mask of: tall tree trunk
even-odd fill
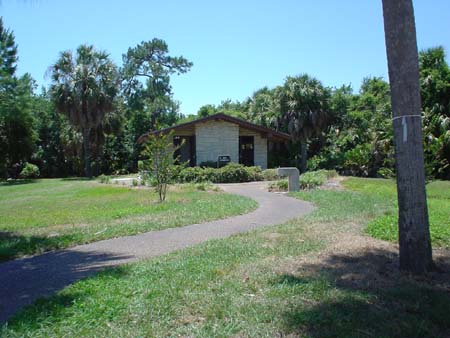
[[[83,143],[85,159],[85,174],[87,178],[92,178],[91,165],[91,161],[90,140],[90,130],[89,128],[85,128],[82,133],[83,135]]]
[[[301,157],[300,162],[300,172],[302,173],[306,172],[307,168],[307,145],[306,141],[302,141],[301,143],[300,141],[300,153]]]
[[[421,103],[419,85],[418,53],[412,0],[383,0],[383,7],[386,47],[388,62],[393,119],[399,214],[400,269],[415,274],[423,274],[433,267],[426,197],[423,146],[421,119]]]

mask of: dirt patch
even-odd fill
[[[442,249],[434,250],[434,259],[437,269],[423,277],[417,277],[404,274],[399,270],[398,245],[373,238],[357,232],[356,224],[352,227],[346,227],[351,231],[339,232],[329,232],[325,234],[327,243],[324,250],[292,259],[276,268],[276,274],[306,278],[323,274],[327,274],[333,278],[337,287],[365,290],[392,289],[403,281],[425,283],[431,287],[450,292],[450,251]]]
[[[363,223],[356,219],[351,222],[323,223],[318,222],[307,226],[306,235],[311,238],[318,239],[326,243],[323,250],[298,257],[285,261],[276,267],[276,274],[304,277],[326,273],[332,276],[337,286],[358,289],[382,289],[393,288],[403,281],[425,283],[429,286],[450,292],[450,249],[433,249],[433,258],[436,266],[436,270],[423,277],[416,277],[407,275],[399,271],[398,244],[376,239],[363,233]],[[345,190],[342,184],[346,177],[337,177],[331,179],[319,189],[336,190]]]

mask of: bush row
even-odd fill
[[[280,179],[276,172],[276,169],[268,169],[263,171],[260,167],[247,167],[240,164],[231,163],[221,168],[201,167],[188,167],[178,166],[173,172],[173,176],[171,180],[174,183],[199,183],[203,182],[220,183],[237,183],[268,180],[269,181],[275,181]],[[317,170],[319,171],[308,172],[300,176],[300,185],[302,189],[310,189],[322,185],[329,179],[337,175],[336,170]],[[140,176],[147,184],[152,185],[152,180],[151,173],[142,170]]]
[[[191,167],[180,169],[173,179],[174,182],[181,183],[187,183],[192,182],[196,183],[200,182],[223,183],[235,183],[255,181],[261,181],[264,179],[262,170],[258,167],[248,167],[238,164],[231,163],[221,168],[199,167]]]
[[[247,167],[240,164],[232,163],[220,168],[202,167],[192,167],[176,166],[172,168],[173,176],[171,180],[172,183],[198,183],[202,182],[219,183],[236,183],[269,180],[275,180],[280,178],[276,174],[276,170],[274,169],[263,170],[259,167]],[[146,184],[151,185],[153,180],[151,172],[145,170],[141,170],[145,167],[141,164],[139,167],[140,171],[140,177],[144,180]]]

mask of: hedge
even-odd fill
[[[238,164],[231,163],[221,168],[199,167],[190,167],[181,169],[173,180],[179,183],[187,183],[192,182],[196,183],[200,182],[223,183],[236,183],[256,181],[261,181],[264,179],[262,170],[258,167],[248,167]]]

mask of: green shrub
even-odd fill
[[[151,179],[150,171],[146,170],[140,170],[139,172],[139,176],[138,176],[140,180],[142,185],[150,185]]]
[[[40,176],[40,172],[39,167],[33,164],[29,163],[25,163],[25,165],[23,169],[22,169],[20,173],[20,177],[24,179],[34,178],[38,178]]]
[[[219,175],[217,183],[235,183],[255,181],[259,181],[263,180],[262,171],[259,167],[246,167],[242,165],[234,163],[231,163],[217,170]]]
[[[189,167],[183,169],[177,173],[176,177],[173,178],[173,180],[182,183],[187,183],[191,182],[195,183],[200,182],[212,182],[216,183],[218,181],[216,178],[218,169],[209,168],[193,167]]]
[[[369,166],[371,157],[374,152],[370,144],[360,144],[355,147],[351,150],[346,152],[345,156],[344,165],[349,173],[353,175],[360,176],[368,176],[369,172]]]
[[[336,170],[319,170],[320,172],[324,172],[328,180],[329,179],[339,176],[338,175],[338,174]]]
[[[339,174],[334,170],[320,170],[314,171],[307,172],[301,175],[299,180],[301,189],[312,189],[324,184],[328,179],[335,177]],[[288,180],[284,179],[283,180],[279,180],[270,183],[268,187],[270,191],[288,191]]]
[[[222,183],[235,183],[255,181],[259,181],[263,180],[262,170],[258,167],[246,167],[239,164],[231,163],[221,168],[197,167],[190,167],[179,170],[173,178],[173,182],[186,183],[192,182],[195,183],[203,182]]]
[[[277,171],[276,169],[265,169],[267,170],[262,171],[262,175],[264,180],[267,181],[274,181],[280,179],[280,176],[278,176]]]
[[[145,170],[145,168],[144,161],[140,160],[138,162],[137,168],[138,166],[138,171],[140,172],[144,170]]]
[[[258,166],[255,166],[251,167],[245,167],[248,172],[250,180],[251,181],[263,181],[264,179],[263,173],[262,169]]]
[[[288,181],[286,180],[277,180],[279,181],[271,182],[268,187],[269,191],[287,191],[288,189]]]
[[[137,179],[133,179],[132,182],[132,186],[136,187],[136,185],[137,187],[139,183]]]
[[[383,178],[393,178],[395,177],[395,173],[392,169],[388,168],[380,168],[377,173],[377,175]]]
[[[323,158],[318,155],[315,155],[307,160],[307,166],[308,170],[315,171],[320,169],[323,164],[324,161]]]
[[[109,184],[110,182],[110,176],[104,175],[103,174],[98,177],[99,182],[105,184]]]
[[[301,189],[311,189],[319,186],[323,184],[327,181],[327,174],[325,170],[321,170],[319,171],[315,171],[307,172],[301,175],[300,178],[300,185]]]

